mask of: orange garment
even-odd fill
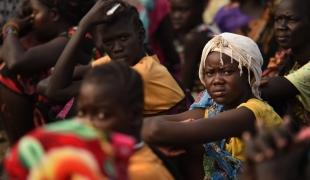
[[[144,83],[144,114],[150,115],[159,113],[168,110],[173,107],[179,102],[185,98],[185,94],[176,81],[164,66],[160,64],[159,60],[156,55],[152,56],[146,56],[140,60],[137,64],[132,67],[134,69],[141,75]],[[92,63],[92,66],[103,64],[112,60],[107,56],[105,56],[97,60]]]
[[[173,180],[174,178],[166,168],[163,163],[152,151],[147,145],[144,145],[141,149],[137,150],[131,157],[129,161],[129,167],[128,171],[129,177],[130,180]]]

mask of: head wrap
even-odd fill
[[[240,76],[243,72],[243,67],[246,67],[248,71],[248,80],[250,85],[252,89],[252,92],[255,97],[260,98],[259,87],[260,82],[262,73],[261,67],[263,63],[263,58],[259,49],[257,45],[253,40],[249,38],[244,36],[231,33],[223,33],[216,36],[207,43],[204,48],[202,53],[200,66],[199,71],[199,77],[203,85],[205,85],[204,81],[205,63],[207,56],[212,52],[220,52],[220,58],[221,62],[223,65],[222,52],[230,57],[231,57],[231,62],[236,60],[239,64]],[[251,77],[251,72],[254,77]]]

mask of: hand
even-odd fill
[[[245,174],[247,179],[262,179],[266,180],[281,179],[299,179],[301,176],[299,167],[302,162],[302,160],[305,156],[306,148],[296,141],[293,135],[289,130],[288,124],[277,129],[267,130],[261,127],[258,127],[258,132],[257,136],[253,137],[248,133],[244,134],[243,138],[246,143],[246,151],[245,153],[247,161],[246,162],[247,165]]]
[[[31,29],[33,24],[33,16],[26,16],[28,17],[20,18],[13,18],[9,19],[7,23],[5,24],[11,24],[17,27],[14,28],[17,28],[18,31],[21,36],[28,33]]]
[[[81,27],[85,27],[87,29],[104,22],[107,21],[116,14],[121,11],[122,7],[118,8],[113,15],[107,15],[107,11],[111,9],[115,4],[120,3],[123,7],[125,4],[126,3],[119,1],[121,0],[98,0],[96,3],[82,19],[80,22],[79,26]]]

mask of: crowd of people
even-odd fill
[[[208,180],[236,179],[255,180],[275,180],[310,179],[310,33],[310,1],[304,0],[99,0],[20,0],[2,27],[0,53],[0,123],[6,138],[0,141],[8,142],[7,152],[1,160],[3,177],[7,179],[56,180],[74,179],[161,180],[203,179]]]

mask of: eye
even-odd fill
[[[113,42],[111,41],[103,41],[103,45],[108,48],[111,48],[113,46]]]
[[[231,70],[224,70],[223,73],[225,75],[230,75],[234,72]]]
[[[208,77],[212,77],[214,73],[213,71],[207,70],[205,73],[206,76]]]
[[[129,37],[124,35],[125,36],[121,36],[120,39],[122,41],[127,41]]]

